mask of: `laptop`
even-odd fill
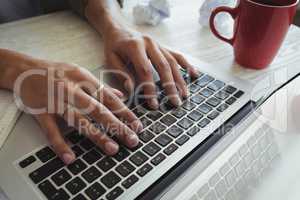
[[[140,118],[144,125],[144,130],[139,135],[140,143],[136,149],[121,148],[118,154],[112,157],[107,156],[89,140],[75,131],[66,132],[65,138],[71,146],[77,157],[75,162],[67,166],[55,155],[37,124],[31,116],[23,114],[0,152],[0,186],[9,198],[14,200],[23,199],[33,200],[44,199],[59,200],[72,199],[76,200],[89,199],[125,200],[138,199],[225,199],[233,200],[229,193],[239,180],[237,176],[247,165],[247,161],[241,162],[250,150],[255,147],[257,153],[261,153],[261,148],[254,146],[262,140],[272,145],[272,135],[265,133],[258,133],[246,139],[242,131],[235,131],[240,134],[229,134],[243,123],[258,105],[256,100],[251,99],[251,94],[254,87],[249,82],[237,78],[213,66],[195,59],[191,59],[192,64],[198,68],[201,73],[198,78],[192,80],[183,69],[181,74],[189,86],[190,96],[179,109],[172,107],[165,98],[162,88],[158,91],[161,103],[159,111],[148,110],[142,100],[136,104],[130,104],[130,109]],[[233,154],[226,162],[222,163],[222,169],[216,168],[214,162],[224,151],[231,151],[226,156]],[[191,185],[195,188],[189,188],[192,178],[200,178],[201,184]],[[243,145],[234,145],[238,139],[244,140]],[[157,81],[157,87],[161,86]],[[189,189],[185,192],[184,187]]]

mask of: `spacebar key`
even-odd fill
[[[30,173],[29,176],[32,181],[36,184],[40,182],[63,167],[64,167],[64,164],[62,160],[58,158],[55,158],[36,170]]]

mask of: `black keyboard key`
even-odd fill
[[[205,101],[205,98],[198,94],[190,98],[192,102],[197,103],[195,104],[200,104]]]
[[[195,104],[189,101],[185,101],[182,105],[182,109],[183,108],[189,111],[193,110],[196,106]]]
[[[140,141],[139,144],[133,148],[129,149],[133,152],[134,152],[140,149],[143,145]]]
[[[46,199],[53,200],[67,200],[71,197],[66,193],[67,192],[62,189],[57,190],[51,183],[51,182],[47,180],[40,184],[39,184],[38,188],[40,189],[43,194],[48,198]]]
[[[116,171],[122,176],[125,177],[127,176],[135,170],[135,167],[127,161],[124,161],[124,162],[120,164],[120,165],[116,167]]]
[[[218,91],[219,90],[225,86],[225,83],[219,80],[217,80],[213,82],[207,87],[210,89],[214,91]]]
[[[92,164],[101,159],[102,157],[103,156],[94,149],[93,149],[81,157],[87,162],[87,163],[91,165]]]
[[[201,87],[195,84],[193,84],[189,86],[189,89],[191,93],[195,93],[199,91],[201,88]]]
[[[203,118],[203,115],[199,112],[195,110],[191,112],[188,116],[188,118],[192,119],[194,121],[198,121]]]
[[[225,104],[222,104],[216,109],[220,112],[222,112],[226,110],[229,106],[228,105],[224,103]]]
[[[32,181],[37,184],[57,171],[64,167],[64,164],[62,160],[58,158],[55,158],[47,163],[36,170],[30,173],[29,176]]]
[[[172,142],[172,138],[165,134],[162,134],[156,138],[155,141],[156,142],[160,145],[164,147],[168,145],[168,144]]]
[[[109,173],[104,176],[100,179],[103,184],[108,188],[110,188],[114,187],[117,183],[121,181],[121,179],[115,172],[111,171]]]
[[[224,91],[230,94],[233,94],[237,89],[235,87],[231,86],[226,86],[224,89]]]
[[[104,158],[97,163],[97,165],[102,171],[106,172],[110,169],[114,167],[116,164],[116,163],[113,159],[109,157],[106,157]]]
[[[94,183],[94,184],[89,187],[89,188],[85,190],[85,193],[90,199],[95,200],[96,200],[104,194],[105,194],[106,191],[102,185],[101,187],[101,184],[97,182]]]
[[[148,158],[145,154],[140,151],[138,151],[129,158],[131,162],[133,162],[136,166],[140,166],[145,162],[149,159]]]
[[[163,114],[158,111],[153,111],[149,112],[146,116],[153,121],[155,121],[159,119],[159,118],[163,116]]]
[[[199,122],[198,125],[199,126],[202,128],[205,128],[210,122],[210,120],[206,118],[205,118]]]
[[[76,157],[80,157],[84,152],[79,146],[76,145],[72,147],[72,151],[75,153]]]
[[[210,77],[212,76],[206,75],[201,78],[195,81],[195,85],[196,84],[201,87],[204,87],[214,80],[214,78]]]
[[[204,89],[203,90],[199,92],[199,94],[207,98],[208,98],[214,94],[214,92],[213,91],[206,88]]]
[[[77,177],[75,178],[68,183],[67,183],[65,187],[66,187],[69,192],[74,195],[78,193],[82,190],[87,186],[85,182],[81,179],[81,178]]]
[[[61,170],[51,177],[52,180],[58,187],[64,184],[72,178],[70,174],[64,169]]]
[[[27,167],[36,161],[36,158],[34,156],[30,156],[28,157],[19,163],[19,166],[22,168],[26,168]]]
[[[144,128],[146,128],[152,124],[152,121],[149,119],[145,117],[142,117],[140,120],[143,125]]]
[[[152,164],[156,166],[160,164],[162,161],[166,159],[166,156],[161,153],[159,154],[152,159],[151,162]]]
[[[85,139],[80,142],[80,146],[87,151],[88,151],[96,145],[93,143],[93,142],[86,138],[87,139]]]
[[[239,98],[243,96],[244,94],[244,92],[240,90],[241,91],[236,92],[234,95],[234,97]]]
[[[177,123],[177,124],[184,129],[186,129],[190,128],[193,124],[193,122],[187,118],[184,118]]]
[[[92,166],[84,172],[82,173],[82,177],[89,183],[91,183],[100,177],[103,174],[94,166]]]
[[[125,148],[121,146],[119,149],[118,153],[113,156],[116,160],[120,162],[122,161],[130,155],[129,150],[128,152]]]
[[[161,148],[159,146],[152,142],[151,142],[144,147],[143,148],[142,150],[150,156],[152,156],[156,154],[156,153],[160,151]]]
[[[178,146],[174,144],[170,144],[166,149],[165,148],[163,152],[167,155],[170,155],[175,152],[178,148]]]
[[[151,140],[155,137],[154,134],[153,135],[150,131],[146,130],[147,131],[144,131],[138,134],[139,139],[145,143],[149,142]]]
[[[68,134],[66,137],[72,144],[77,144],[79,142],[83,139],[84,139],[84,136],[81,134],[80,134],[76,131],[73,132]]]
[[[39,159],[41,161],[44,163],[55,157],[56,155],[50,147],[44,147],[43,149],[39,150],[36,154],[36,155]]]
[[[138,175],[142,177],[144,176],[154,168],[149,164],[148,163],[146,164],[140,168],[137,172]]]
[[[131,176],[126,179],[126,180],[122,182],[122,186],[127,189],[129,188],[139,180],[137,176],[135,175],[131,175]]]
[[[187,134],[190,136],[195,136],[199,131],[200,133],[200,128],[199,128],[196,126],[192,127],[192,128],[188,130]]]
[[[141,106],[137,106],[133,111],[133,112],[138,118],[143,116],[143,115],[147,113],[147,110]]]
[[[211,120],[212,120],[216,119],[219,115],[220,113],[216,111],[214,111],[210,113],[207,117]]]
[[[86,197],[81,194],[78,194],[77,196],[72,199],[73,200],[88,200]]]
[[[226,99],[226,103],[230,105],[234,104],[235,103],[237,99],[234,97],[230,97],[227,101]]]
[[[168,114],[164,116],[160,121],[167,126],[171,126],[173,124],[177,121],[176,118],[171,115]]]
[[[182,129],[175,125],[174,125],[170,127],[167,131],[168,134],[175,138],[176,138],[184,132]]]
[[[180,108],[177,108],[177,109],[171,112],[171,114],[177,118],[179,118],[179,119],[186,115],[188,113],[186,111]]]
[[[76,175],[80,173],[87,168],[87,166],[82,160],[78,159],[66,167],[71,171],[71,173],[74,175]]]
[[[221,101],[219,99],[212,97],[208,100],[207,101],[206,103],[213,107],[216,107],[221,104]]]
[[[205,104],[201,104],[197,109],[197,111],[199,111],[204,114],[208,114],[212,109],[211,107],[204,103]]]
[[[166,100],[167,102],[161,104],[159,108],[159,109],[161,112],[166,113],[172,110],[173,108],[174,110],[174,105],[169,102],[167,98]]]
[[[215,96],[217,98],[223,100],[227,99],[229,96],[229,94],[223,91],[219,91]]]
[[[158,134],[159,134],[165,130],[166,130],[167,127],[161,123],[159,122],[157,122],[155,123],[150,126],[150,129],[153,133]]]
[[[110,192],[106,195],[106,199],[109,200],[114,200],[118,198],[124,191],[121,187],[119,187],[119,186],[115,188]]]
[[[178,145],[182,145],[186,143],[189,139],[190,138],[186,135],[182,135],[181,137],[176,140],[176,142]]]

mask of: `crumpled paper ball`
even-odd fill
[[[200,9],[199,10],[200,15],[199,20],[200,25],[207,27],[209,26],[209,19],[213,10],[218,7],[223,6],[227,6],[232,7],[234,6],[236,1],[234,0],[206,0],[202,5]],[[217,27],[222,28],[222,27],[226,27],[228,24],[229,19],[227,15],[224,13],[220,13],[216,18],[215,22]]]
[[[171,12],[170,11],[170,5],[168,0],[151,0],[149,1],[145,1],[141,3],[140,3],[133,8],[133,16],[136,24],[141,25],[145,24],[148,25],[156,26],[157,25],[162,21],[167,18],[170,17]]]

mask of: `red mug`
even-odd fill
[[[232,8],[223,6],[215,9],[210,18],[210,27],[214,35],[218,38],[228,43],[233,46],[234,50],[235,59],[237,63],[245,67],[255,69],[262,69],[267,67],[272,62],[279,50],[291,24],[292,24],[296,11],[299,0],[239,0],[236,8]],[[216,29],[214,24],[215,18],[220,12],[227,12],[234,18],[234,29],[233,38],[229,39],[221,35]]]

